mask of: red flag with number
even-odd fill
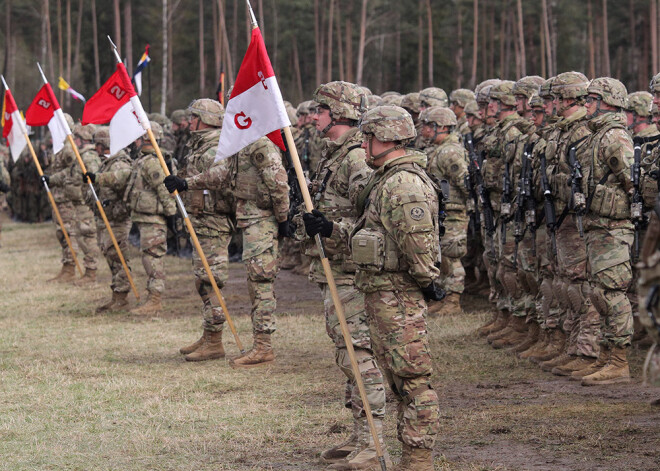
[[[63,147],[67,135],[71,134],[71,131],[66,123],[64,116],[56,97],[49,83],[45,83],[41,88],[26,111],[26,123],[30,126],[42,126],[47,125],[51,133],[53,144],[53,152],[58,153]]]

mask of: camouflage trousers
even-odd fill
[[[500,217],[498,221],[495,238],[496,246],[499,250],[499,254],[495,277],[498,283],[502,285],[500,297],[498,301],[498,309],[508,309],[512,315],[518,317],[526,317],[525,300],[523,299],[522,292],[518,277],[517,269],[514,263],[515,242],[513,232],[513,222],[507,223],[503,232]]]
[[[488,278],[490,287],[489,301],[496,304],[500,307],[500,298],[502,295],[503,288],[501,284],[497,279],[497,268],[499,257],[499,251],[497,250],[496,239],[496,234],[489,236],[486,232],[485,226],[482,223],[481,227],[482,233],[482,239],[484,246],[484,251],[482,255]]]
[[[94,215],[91,209],[85,203],[74,204],[75,216],[76,234],[79,246],[83,253],[83,263],[86,269],[95,270],[98,268],[97,261],[99,257],[99,247],[97,239],[96,225]]]
[[[447,211],[447,215],[444,223],[445,233],[440,242],[441,250],[441,259],[442,287],[448,294],[455,293],[460,294],[464,292],[466,271],[461,262],[461,258],[467,254],[467,234],[468,218],[464,211]]]
[[[202,326],[204,330],[214,332],[222,331],[226,319],[206,271],[196,250],[192,251],[192,262],[195,279],[195,286],[203,302],[202,312],[203,320]],[[232,237],[231,226],[229,226],[227,231],[217,231],[217,235],[213,237],[198,234],[198,240],[206,258],[218,288],[221,290],[228,278],[228,247]]]
[[[274,315],[276,307],[276,300],[274,292],[274,284],[278,271],[278,254],[277,223],[274,217],[266,219],[261,219],[242,224],[243,258],[247,273],[248,290],[252,306],[251,315],[254,334],[270,334],[276,331]]]
[[[626,292],[632,281],[632,270],[630,258],[630,250],[633,240],[633,231],[623,225],[628,222],[612,221],[611,227],[605,227],[602,217],[597,224],[587,224],[585,231],[585,236],[588,261],[588,271],[590,290],[590,296],[593,306],[600,316],[600,321],[602,336],[602,342],[610,346],[624,347],[630,345],[633,329],[632,308]]]
[[[430,382],[430,377],[433,372],[431,355],[429,350],[426,317],[427,305],[418,288],[410,291],[378,291],[365,294],[365,303],[370,329],[373,348],[380,367],[392,390],[397,395],[397,434],[400,441],[412,447],[432,449],[439,430],[439,404],[438,397]]]
[[[337,289],[339,298],[342,303],[356,358],[373,417],[383,418],[385,413],[385,392],[383,376],[375,360],[371,345],[369,327],[366,317],[364,295],[352,285],[338,285]],[[335,344],[335,362],[347,378],[345,393],[345,405],[351,409],[355,419],[365,416],[364,406],[360,396],[351,365],[331,294],[327,284],[321,284],[326,322],[326,331]]]
[[[112,275],[111,288],[113,292],[122,293],[127,293],[130,289],[130,283],[121,263],[120,257],[115,248],[108,231],[102,219],[97,217],[96,222],[98,243],[102,253],[106,259]],[[128,266],[129,262],[128,253],[128,236],[131,227],[131,223],[130,219],[125,219],[121,221],[110,221],[111,227],[120,249]]]
[[[57,205],[64,228],[68,234],[74,251],[75,251],[77,256],[79,250],[77,232],[77,228],[75,212],[75,207],[71,202],[67,201],[57,203]],[[61,227],[56,217],[52,218],[56,226],[56,236],[62,249],[61,263],[64,265],[73,265],[74,261],[71,249],[67,243]]]
[[[545,241],[545,235],[543,230],[539,230],[532,232],[528,226],[524,232],[522,240],[518,243],[518,250],[516,260],[517,268],[517,286],[520,290],[520,297],[528,323],[534,322],[538,322],[538,315],[536,311],[536,301],[539,291],[538,265],[539,251],[539,245],[543,246]]]
[[[558,298],[555,294],[553,286],[553,282],[557,269],[556,256],[555,254],[550,230],[546,228],[537,230],[537,257],[539,284],[539,293],[536,299],[536,309],[537,317],[540,327],[545,330],[554,329],[560,327],[562,311],[558,303]]]
[[[165,286],[165,273],[163,256],[165,256],[167,249],[167,229],[165,224],[154,223],[136,222],[140,235],[140,248],[142,255],[142,263],[148,278],[147,285],[147,291],[150,293],[160,293],[164,292]]]

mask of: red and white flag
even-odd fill
[[[149,126],[149,121],[143,109],[126,71],[125,66],[118,62],[116,71],[87,102],[83,111],[82,124],[105,124],[109,122],[110,146],[110,154],[113,155],[139,138],[144,135]]]
[[[221,160],[234,154],[255,141],[265,135],[283,150],[285,148],[279,129],[291,125],[285,108],[280,90],[259,28],[253,28],[250,43],[238,73],[231,96],[227,105],[215,160]]]
[[[26,111],[26,123],[30,126],[42,126],[47,125],[50,131],[52,137],[54,153],[58,153],[63,148],[66,138],[71,132],[50,84],[46,83],[41,88]]]
[[[8,142],[10,147],[13,160],[17,161],[21,153],[27,144],[25,136],[27,132],[24,121],[20,113],[13,97],[9,89],[6,89],[4,97],[1,122],[3,129],[2,135]]]

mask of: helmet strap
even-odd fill
[[[369,140],[369,154],[371,157],[371,162],[373,162],[382,158],[394,151],[401,149],[405,147],[405,143],[401,143],[391,148],[384,151],[377,155],[373,155],[372,145],[374,137],[372,136]]]

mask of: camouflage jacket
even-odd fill
[[[71,201],[66,192],[66,188],[69,178],[69,169],[74,165],[78,165],[74,151],[69,141],[66,140],[63,148],[58,153],[54,155],[49,170],[49,184],[53,196],[56,203],[61,203]]]
[[[444,179],[448,181],[450,186],[450,192],[449,199],[446,204],[446,209],[453,211],[466,211],[466,201],[469,196],[465,184],[465,179],[468,174],[468,157],[467,152],[463,145],[459,134],[455,133],[450,133],[441,144],[435,144],[430,146],[425,149],[428,159],[427,172],[434,182],[439,186],[439,182]]]
[[[463,136],[471,132],[470,128],[467,121],[467,114],[462,114],[464,115],[457,119],[457,128],[456,126],[457,131],[456,132],[461,136]]]
[[[658,157],[660,157],[660,151],[659,147],[660,141],[660,135],[658,129],[655,125],[651,125],[633,136],[633,140],[642,139],[641,150],[641,176],[640,189],[642,194],[645,211],[649,211],[653,208],[658,192],[657,176],[658,164]],[[654,176],[650,175],[652,171],[656,171]]]
[[[177,162],[177,167],[186,169],[185,168],[187,165],[187,153],[189,152],[189,148],[187,147],[187,143],[191,136],[191,132],[188,130],[180,131],[174,132],[175,142],[175,148],[173,157]]]
[[[118,222],[125,221],[129,216],[129,212],[125,202],[123,200],[124,188],[122,187],[119,191],[108,186],[98,186],[100,174],[117,172],[122,170],[130,172],[132,162],[126,151],[122,150],[112,156],[103,156],[97,175],[97,180],[95,184],[95,190],[109,221]],[[92,198],[88,193],[87,202],[92,208],[96,216],[101,217]]]
[[[373,173],[358,200],[358,207],[363,208],[363,213],[351,234],[350,241],[354,258],[358,253],[367,257],[354,260],[358,265],[355,283],[362,292],[388,291],[411,291],[427,286],[441,275],[436,265],[439,255],[438,210],[437,189],[425,172],[427,162],[425,154],[412,150],[407,150],[406,154],[388,161]],[[381,240],[375,245],[380,248],[374,264],[372,251],[360,250],[368,240]],[[346,226],[340,224],[336,229],[337,237],[344,237],[348,235]]]
[[[181,195],[196,232],[201,235],[208,236],[214,236],[219,232],[225,232],[233,230],[230,221],[233,214],[233,207],[232,194],[228,184],[215,190],[205,189],[200,189],[183,192]],[[198,131],[193,131],[187,145],[188,150],[186,167],[178,174],[181,178],[200,174],[209,169],[214,162],[220,134],[220,128],[206,128]]]
[[[0,182],[1,182],[8,186],[11,186],[11,182],[10,175],[6,167],[5,162],[3,158],[0,158]]]
[[[288,219],[289,201],[289,189],[280,151],[268,138],[264,137],[242,149],[239,153],[215,163],[205,172],[186,179],[189,190],[200,189],[220,189],[230,184],[236,203],[236,217],[238,227],[247,227],[256,221],[274,216],[278,223]]]
[[[299,129],[297,134],[294,139],[300,159],[303,164],[303,168],[308,169],[310,175],[313,177],[313,173],[316,169],[321,159],[322,140],[318,133],[314,124],[306,124],[303,128]]]
[[[310,185],[310,192],[315,208],[323,212],[329,220],[342,224],[353,226],[359,215],[356,208],[357,197],[364,188],[372,172],[365,162],[365,152],[361,147],[362,135],[357,128],[352,128],[335,141],[323,139],[322,159],[316,169],[315,178]],[[337,284],[353,284],[355,268],[346,245],[341,243],[337,244],[331,239],[327,239],[325,248]],[[320,260],[315,240],[308,238],[305,233],[304,246],[305,254],[313,257],[309,275],[312,282],[327,283]]]

